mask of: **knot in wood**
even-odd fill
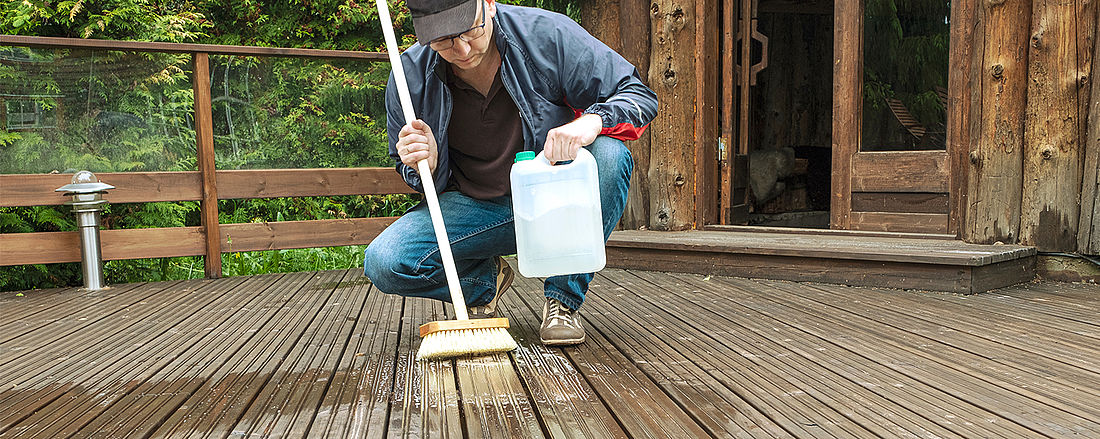
[[[680,186],[684,185],[686,181],[682,175],[677,175],[675,179],[674,180],[674,185],[676,186]]]
[[[991,66],[991,74],[995,79],[999,79],[1003,78],[1004,68],[1002,64],[995,64]]]
[[[1054,155],[1054,151],[1050,146],[1046,146],[1041,152],[1041,157],[1045,160],[1050,160]]]
[[[1039,48],[1042,44],[1042,31],[1034,33],[1031,37],[1031,46],[1035,48]]]
[[[976,166],[980,164],[981,160],[981,158],[978,152],[976,151],[971,151],[969,155],[969,159],[971,163],[971,164]]]
[[[673,69],[669,68],[663,73],[663,81],[667,86],[672,87],[676,85],[677,81],[676,74]]]
[[[671,21],[676,24],[682,27],[685,23],[685,14],[682,8],[678,7],[670,14]]]

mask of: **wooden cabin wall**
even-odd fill
[[[970,202],[966,216],[965,239],[969,242],[992,243],[996,242],[1013,243],[1018,240],[1022,191],[1022,158],[1024,113],[1026,107],[1028,30],[1030,26],[1031,0],[1006,0],[1002,2],[980,1],[976,20],[981,29],[973,34],[978,74],[973,77],[970,86],[977,89],[980,105],[973,108],[971,119],[972,142],[969,157],[968,198]]]
[[[650,29],[652,37],[650,65],[648,79],[659,100],[658,113],[649,128],[651,132],[651,150],[648,180],[650,195],[649,228],[657,230],[681,230],[693,227],[695,216],[695,180],[694,155],[696,146],[694,137],[696,89],[695,66],[695,34],[696,14],[694,1],[674,0],[655,0],[651,5]]]
[[[638,67],[642,77],[657,95],[659,103],[657,116],[641,140],[628,143],[635,161],[627,207],[620,226],[627,229],[681,230],[694,227],[697,222],[696,197],[713,198],[713,191],[697,190],[697,177],[704,170],[697,170],[697,142],[716,142],[717,134],[706,136],[717,129],[717,116],[713,103],[717,98],[698,99],[701,93],[711,94],[714,80],[700,81],[699,76],[707,74],[700,67],[711,57],[717,58],[717,14],[699,14],[716,2],[709,0],[600,0],[582,5],[581,22],[583,26]],[[714,35],[697,38],[697,34],[706,26],[713,27]]]
[[[1083,133],[1087,117],[1080,102],[1089,98],[1089,83],[1092,49],[1083,50],[1082,46],[1092,46],[1096,20],[1094,1],[1068,1],[1036,0],[1033,7],[1028,62],[1028,85],[1023,168],[1024,177],[1020,242],[1037,246],[1040,250],[1065,252],[1077,250],[1083,164],[1085,145]]]
[[[960,234],[967,242],[986,243],[1003,242],[1036,246],[1041,251],[1097,253],[1095,246],[1097,150],[1095,128],[1090,133],[1090,110],[1095,114],[1095,98],[1089,77],[1096,68],[1097,0],[1006,0],[1002,2],[977,2],[974,31],[964,53],[970,53],[971,112],[965,201]]]
[[[597,38],[619,53],[636,67],[648,84],[650,52],[650,33],[648,25],[641,25],[649,22],[649,2],[637,0],[603,0],[592,2],[584,2],[581,9],[581,24]],[[648,129],[638,140],[626,143],[634,158],[634,170],[632,174],[627,203],[619,227],[625,229],[648,228],[650,209],[649,172],[650,166],[650,149],[652,130]]]
[[[991,2],[972,0],[956,2],[953,19],[974,23],[952,34],[951,100],[950,111],[963,111],[967,125],[949,129],[953,144],[960,145],[952,160],[952,187],[961,189],[952,200],[952,231],[957,223],[959,236],[968,242],[1032,244],[1042,250],[1100,254],[1100,170],[1100,87],[1091,87],[1093,72],[1097,72],[1097,0],[1007,0]],[[719,2],[712,0],[598,0],[582,6],[582,25],[633,63],[658,95],[660,111],[641,140],[627,143],[636,159],[630,195],[621,226],[630,229],[680,230],[699,225],[711,200],[702,196],[709,189],[696,187],[709,159],[696,153],[711,150],[713,88],[706,67],[716,65],[714,39],[721,34],[715,23]]]
[[[1083,102],[1081,114],[1087,114],[1087,124],[1083,130],[1085,150],[1081,195],[1081,213],[1078,232],[1078,248],[1080,252],[1095,255],[1100,254],[1100,86],[1091,85],[1088,95],[1082,92],[1081,96],[1091,97]],[[1096,41],[1099,34],[1094,28],[1092,46],[1091,71],[1090,78],[1100,73],[1100,45]],[[1094,2],[1093,9],[1100,9]],[[1089,80],[1086,84],[1091,84],[1095,81]]]

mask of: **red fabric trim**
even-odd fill
[[[615,126],[602,128],[600,135],[604,135],[624,141],[628,141],[637,140],[644,132],[648,126],[636,127],[627,123],[620,123]],[[575,115],[574,120],[580,117],[584,114],[584,109],[580,109],[574,108],[570,105]]]
[[[606,127],[601,130],[600,135],[606,135],[620,140],[627,141],[637,140],[644,132],[648,126],[648,124],[641,127],[635,127],[634,125],[627,123],[621,123],[611,127]]]

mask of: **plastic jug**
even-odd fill
[[[518,268],[524,277],[539,277],[596,272],[605,266],[606,260],[597,167],[594,157],[584,148],[579,148],[577,158],[568,164],[551,165],[541,152],[536,156],[531,150],[518,153],[510,173],[514,219],[516,233]]]

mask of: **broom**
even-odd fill
[[[507,318],[469,319],[465,302],[461,291],[456,269],[435,190],[434,179],[426,159],[416,163],[421,177],[435,234],[439,247],[453,306],[457,319],[430,322],[420,326],[420,335],[423,339],[418,354],[418,360],[428,360],[467,355],[489,354],[514,350],[518,346],[506,329],[509,325]],[[406,123],[416,120],[410,95],[390,17],[386,0],[377,0],[379,16]]]

